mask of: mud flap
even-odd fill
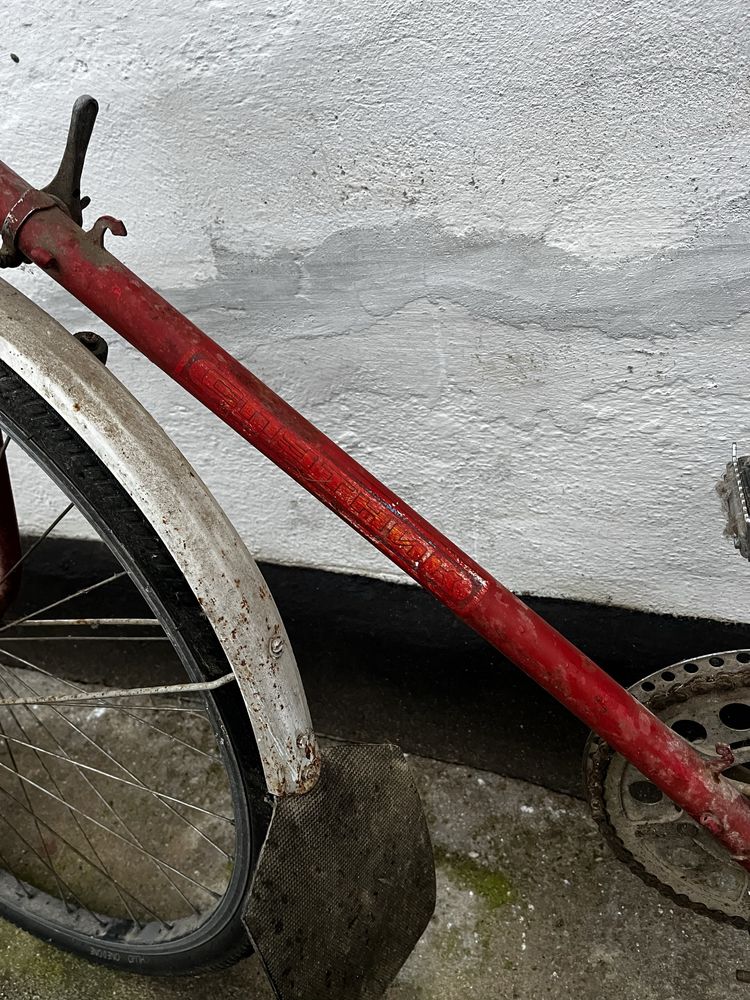
[[[411,952],[429,922],[435,906],[435,872],[432,848],[420,798],[402,751],[395,746],[342,744],[323,749],[322,776],[309,794],[278,799],[254,877],[244,920],[278,1000],[374,1000],[381,997]]]

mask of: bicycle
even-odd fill
[[[290,643],[272,597],[247,549],[208,491],[162,430],[106,368],[106,345],[96,334],[71,335],[4,281],[0,286],[0,425],[5,433],[0,461],[0,800],[0,915],[96,962],[158,976],[223,967],[255,948],[278,998],[374,998],[382,995],[426,927],[435,905],[434,861],[420,800],[400,750],[389,745],[318,747]],[[1,266],[34,263],[518,665],[592,729],[585,777],[592,811],[615,852],[643,879],[683,905],[749,930],[750,812],[743,731],[750,653],[741,650],[684,661],[624,689],[108,252],[104,235],[125,236],[122,222],[105,215],[84,231],[80,179],[98,105],[85,96],[74,107],[65,155],[52,183],[37,190],[0,162]],[[95,581],[27,607],[22,602],[28,560],[63,522],[79,517],[100,537],[107,553]],[[147,684],[152,665],[101,663],[83,679],[66,676],[60,647],[75,641],[168,650],[165,683]],[[731,530],[743,555],[749,556],[750,463],[735,454],[723,480]],[[50,521],[16,514],[14,498],[61,496]],[[119,591],[130,616],[107,618],[107,596]],[[53,660],[30,659],[29,642],[52,646]],[[140,892],[145,869],[159,877],[159,895]],[[37,533],[22,547],[18,521]]]

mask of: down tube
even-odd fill
[[[372,543],[521,668],[631,762],[689,814],[706,826],[743,866],[750,870],[750,805],[732,785],[717,775],[694,749],[649,712],[593,662],[310,423],[103,248],[91,240],[60,211],[55,209],[32,215],[20,230],[19,245],[25,254],[151,360]],[[21,181],[0,163],[0,210],[3,202],[3,184],[10,195]]]

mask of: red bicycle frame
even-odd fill
[[[123,223],[104,217],[86,234],[51,198],[31,186],[0,162],[0,217],[6,220],[4,231],[23,253],[172,378],[368,540],[517,665],[625,757],[722,843],[737,861],[750,871],[750,803],[720,774],[722,764],[708,761],[639,703],[599,667],[481,567],[108,252],[102,244],[105,229],[124,234]]]

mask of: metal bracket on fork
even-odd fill
[[[101,699],[170,694],[181,694],[205,691],[212,691],[224,686],[236,680],[236,675],[231,672],[211,681],[121,689],[107,689],[77,694],[32,698],[0,699],[0,707],[28,705],[38,705],[81,702],[88,702]]]
[[[60,207],[60,203],[49,194],[30,187],[21,196],[7,214],[0,229],[2,244],[0,248],[0,268],[7,268],[19,266],[27,260],[17,247],[18,233],[25,222],[34,214],[41,211]]]
[[[18,233],[26,221],[35,213],[52,208],[62,208],[78,226],[82,225],[82,211],[89,204],[90,198],[81,197],[80,185],[86,154],[98,111],[98,103],[91,96],[83,96],[76,101],[72,111],[66,146],[58,169],[52,181],[41,190],[30,187],[23,193],[7,214],[1,226],[2,244],[0,248],[0,268],[18,267],[27,260],[17,247]],[[53,260],[52,255],[40,247],[37,260],[32,253],[31,258],[41,267],[47,267]],[[107,218],[99,223],[114,224],[114,231],[119,233],[118,226],[124,231],[122,223]],[[100,226],[93,238],[103,232]]]

